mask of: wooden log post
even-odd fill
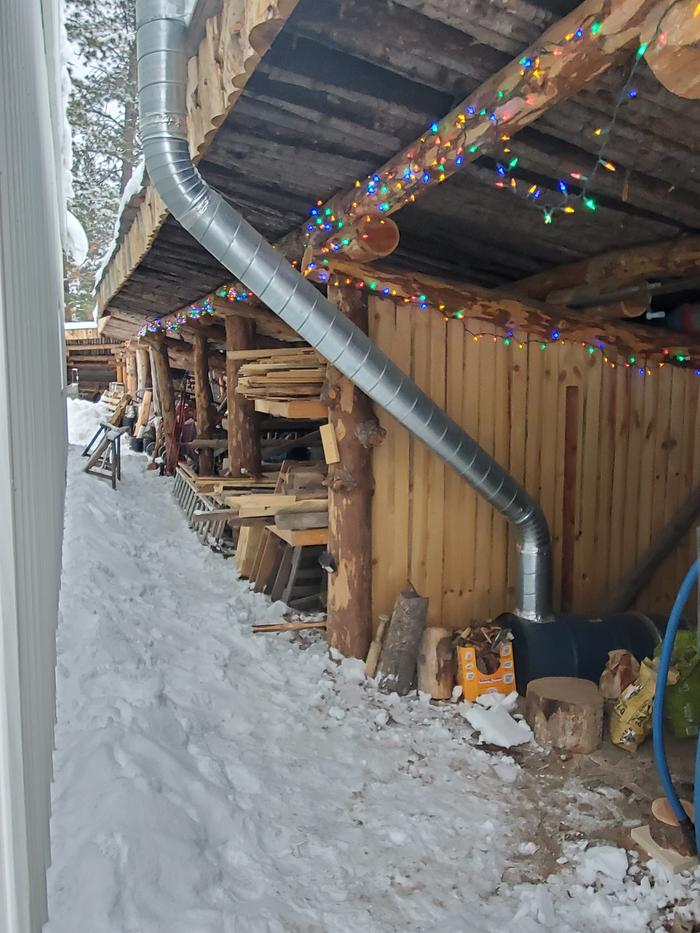
[[[229,472],[230,476],[259,475],[261,471],[260,443],[254,402],[236,393],[236,389],[240,370],[245,361],[233,358],[232,351],[255,348],[255,326],[252,320],[245,319],[235,314],[227,314],[225,318],[226,336],[226,352],[228,447]]]
[[[126,390],[132,399],[136,399],[137,389],[137,375],[136,354],[134,350],[128,349],[126,352]]]
[[[700,236],[694,235],[613,250],[571,263],[564,264],[509,284],[497,291],[536,300],[550,300],[549,296],[566,290],[591,289],[597,288],[600,293],[656,279],[670,278],[697,274],[700,269]]]
[[[209,378],[209,365],[208,342],[205,334],[196,334],[193,339],[194,373],[197,437],[210,439],[214,430],[215,417],[212,393]],[[213,475],[214,470],[214,451],[209,448],[199,449],[199,474],[205,476]]]
[[[152,387],[152,382],[149,349],[139,345],[136,350],[137,380],[137,390],[141,395],[145,389]]]
[[[147,344],[148,348],[149,364],[149,371],[151,375],[151,383],[153,391],[153,409],[155,414],[161,416],[160,398],[158,390],[158,384],[155,375],[154,348],[152,344]]]
[[[670,4],[663,0],[650,13],[640,34],[640,39],[649,45],[644,55],[646,62],[658,80],[673,93],[687,99],[700,99],[700,17],[697,0],[678,0]]]
[[[374,414],[370,400],[358,390],[333,367],[328,367],[322,398],[329,407],[329,421],[337,440],[339,461],[329,465],[327,482],[329,491],[328,516],[328,550],[334,559],[336,571],[329,576],[327,614],[327,637],[330,645],[345,655],[365,659],[372,637],[371,610],[371,581],[372,569],[371,546],[371,499],[373,491],[371,448],[382,441],[384,434]],[[328,296],[365,333],[368,326],[368,307],[366,295],[358,290],[331,287]]]
[[[154,367],[154,378],[157,385],[158,395],[162,420],[162,427],[166,450],[166,469],[171,473],[175,471],[178,460],[179,446],[176,431],[175,398],[167,345],[161,335],[152,338],[152,360]]]

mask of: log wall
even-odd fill
[[[692,372],[667,365],[642,378],[636,367],[610,369],[598,353],[590,355],[578,344],[554,344],[542,350],[538,341],[521,348],[482,336],[477,343],[459,320],[446,321],[438,314],[374,299],[370,308],[370,334],[380,347],[541,501],[553,534],[555,608],[597,610],[700,480],[700,380]],[[420,593],[430,596],[430,623],[454,627],[513,608],[516,564],[507,523],[433,454],[388,415],[378,412],[387,439],[373,454],[375,493],[373,501],[373,618],[390,611],[396,594],[409,579]],[[636,602],[639,610],[667,614],[679,584],[695,554],[692,532],[664,563]]]

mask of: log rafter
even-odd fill
[[[700,277],[700,236],[688,236],[640,246],[609,251],[584,260],[559,266],[520,280],[508,286],[506,291],[526,298],[545,300],[551,295],[564,290],[597,289],[601,295],[619,288],[657,279],[675,278],[694,274]]]
[[[196,51],[188,61],[188,82],[187,91],[188,113],[187,125],[191,156],[196,162],[204,155],[220,124],[233,107],[262,58],[297,5],[299,0],[220,0],[218,14],[209,17],[205,23],[196,22],[194,33],[203,36]],[[153,186],[149,183],[144,190],[132,199],[133,215],[129,229],[105,268],[97,288],[98,305],[102,310],[139,264],[152,245],[168,215],[165,205]]]
[[[638,40],[640,30],[655,0],[586,0],[577,9],[551,26],[530,46],[490,78],[421,136],[379,168],[364,184],[358,181],[349,189],[334,196],[323,206],[322,213],[347,225],[364,213],[375,211],[380,204],[385,217],[414,201],[459,170],[461,166],[494,149],[503,133],[510,136],[532,123],[556,104],[572,96],[609,68],[623,60]],[[279,245],[287,255],[297,254],[308,231],[305,227],[283,238]],[[321,235],[312,234],[316,244],[329,237]],[[581,30],[581,39],[571,39]]]
[[[449,284],[424,274],[381,268],[334,257],[328,281],[331,286],[357,285],[360,281],[379,297],[392,301],[417,301],[422,294],[431,307],[443,310],[446,316],[458,312],[468,330],[476,332],[480,324],[501,328],[505,332],[520,328],[534,339],[550,340],[553,332],[558,331],[563,339],[582,342],[589,346],[603,346],[612,357],[681,355],[695,358],[700,355],[700,343],[689,344],[690,337],[665,329],[612,321],[605,317],[596,320],[595,316],[545,304],[533,299],[461,283]]]

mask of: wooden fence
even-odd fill
[[[554,343],[542,349],[539,341],[523,344],[515,337],[507,344],[486,334],[475,339],[463,321],[446,321],[438,314],[373,298],[370,308],[370,334],[380,347],[541,502],[553,532],[554,602],[556,609],[600,610],[616,585],[700,481],[699,377],[669,364],[640,376],[641,360],[629,368],[607,366],[600,351],[589,353],[580,344]],[[388,415],[379,413],[387,438],[374,454],[373,547],[373,616],[389,611],[396,593],[409,578],[418,591],[430,597],[430,622],[455,627],[514,607],[515,556],[507,523],[448,467]],[[636,607],[650,613],[668,613],[680,579],[694,557],[694,537],[691,533],[663,564],[640,596]]]

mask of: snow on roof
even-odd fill
[[[122,222],[127,209],[135,198],[141,196],[147,184],[147,176],[145,172],[145,164],[142,158],[135,167],[122,195],[115,219],[112,239],[108,248],[102,257],[95,274],[95,293],[99,285],[104,273],[120,244],[120,239],[122,231]]]
[[[143,194],[148,183],[148,179],[143,160],[140,160],[134,168],[132,175],[122,195],[115,219],[112,239],[107,249],[101,258],[95,273],[95,281],[93,293],[95,294],[110,262],[120,246],[124,216],[133,199]],[[191,22],[198,0],[185,0],[184,6],[187,22]]]
[[[88,321],[72,321],[64,323],[64,330],[68,331],[79,330],[97,329],[97,324],[93,319]]]

